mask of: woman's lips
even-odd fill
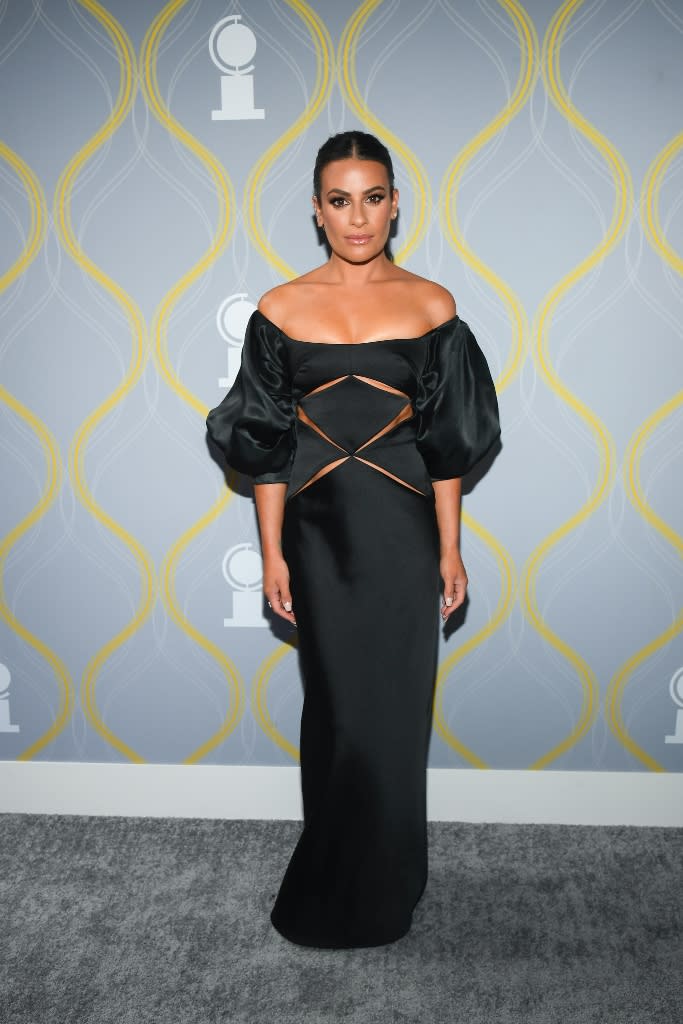
[[[366,243],[372,239],[372,235],[353,235],[349,236],[346,236],[346,240],[353,244],[360,245]]]

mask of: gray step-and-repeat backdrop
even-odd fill
[[[236,376],[245,322],[263,291],[322,262],[310,207],[313,155],[329,133],[362,126],[384,138],[393,153],[401,195],[396,261],[447,286],[487,355],[500,395],[504,447],[487,472],[465,488],[463,553],[471,582],[466,621],[442,643],[430,763],[437,767],[683,771],[683,650],[681,603],[683,292],[683,10],[671,0],[529,0],[316,0],[170,0],[3,0],[0,4],[0,411],[0,760],[296,765],[302,689],[293,634],[265,617],[255,512],[248,482],[227,476],[209,451],[203,419]]]

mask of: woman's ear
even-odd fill
[[[392,193],[391,208],[391,218],[392,220],[396,219],[398,210],[399,191],[398,188],[394,188]]]
[[[323,229],[323,222],[322,213],[319,206],[316,196],[312,196],[312,201],[315,219],[318,227]]]

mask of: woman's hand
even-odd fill
[[[296,626],[292,605],[289,570],[282,554],[281,536],[282,532],[287,483],[283,482],[254,484],[254,491],[259,525],[263,563],[263,591],[269,606],[275,613]]]
[[[440,571],[444,586],[441,614],[444,621],[464,603],[468,581],[460,553],[460,511],[462,488],[461,477],[433,481],[440,545]]]
[[[283,557],[273,555],[264,558],[263,585],[263,590],[270,608],[277,614],[295,626],[296,621],[292,607],[292,601],[289,580],[289,570]]]
[[[458,550],[454,550],[448,553],[442,554],[440,562],[440,572],[444,583],[443,600],[441,611],[442,618],[445,622],[453,612],[462,605],[465,599],[468,580],[464,565]]]

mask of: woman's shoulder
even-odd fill
[[[317,282],[315,269],[290,281],[280,284],[265,292],[259,300],[257,307],[261,313],[277,325],[286,321],[291,313],[299,308],[301,303],[311,297]]]
[[[404,276],[403,281],[412,291],[412,300],[410,304],[423,309],[432,326],[436,327],[456,317],[456,303],[453,295],[448,289],[436,282],[408,271],[403,271]]]
[[[258,301],[257,308],[267,319],[276,324],[280,322],[284,311],[291,300],[288,294],[290,287],[290,282],[275,286],[264,293]]]
[[[426,322],[425,329],[435,328],[453,319],[456,315],[456,302],[450,291],[436,282],[394,265],[386,282],[389,287],[387,292],[381,284],[381,292],[394,319],[404,317]],[[321,301],[330,287],[319,272],[322,268],[317,269],[272,288],[263,294],[258,303],[258,309],[269,321],[284,331],[293,321],[298,321],[302,309],[307,309]]]

